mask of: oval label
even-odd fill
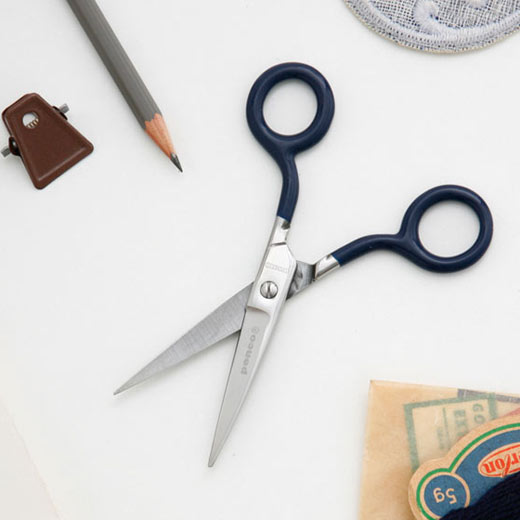
[[[478,470],[480,474],[486,477],[495,477],[502,478],[511,475],[520,471],[520,443],[515,443],[500,448],[489,454],[479,463]]]

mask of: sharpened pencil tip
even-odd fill
[[[181,172],[183,172],[183,169],[179,160],[178,156],[174,154],[171,155],[171,160],[174,164],[179,170]]]

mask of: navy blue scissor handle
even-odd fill
[[[250,129],[256,138],[275,160],[280,168],[283,176],[283,186],[277,215],[290,223],[298,200],[299,186],[298,174],[295,162],[295,155],[313,146],[323,138],[329,129],[334,115],[335,105],[333,93],[327,81],[322,74],[315,69],[307,65],[299,63],[285,63],[273,67],[262,74],[253,85],[247,103],[247,118]],[[295,79],[303,81],[313,89],[317,100],[317,110],[314,120],[306,130],[294,135],[283,135],[272,130],[266,123],[263,112],[264,103],[269,91],[277,84],[288,79]]]
[[[394,235],[373,235],[364,237],[354,241],[339,249],[332,254],[339,264],[343,265],[369,252],[376,250],[390,250],[405,257],[420,267],[431,271],[447,273],[462,270],[476,263],[486,252],[490,244],[493,233],[493,221],[491,213],[486,203],[478,194],[464,187],[453,185],[446,185],[433,188],[420,195],[411,205],[405,213],[399,232]],[[478,236],[475,242],[467,251],[452,257],[440,257],[429,252],[421,242],[419,234],[419,227],[422,216],[432,205],[444,201],[457,201],[468,205],[475,213],[479,220],[480,228]]]

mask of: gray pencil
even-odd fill
[[[79,21],[120,90],[140,124],[146,132],[182,172],[182,168],[176,153],[167,127],[160,110],[151,95],[109,24],[95,0],[67,0]]]

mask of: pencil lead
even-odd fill
[[[178,156],[175,154],[171,154],[171,160],[179,170],[181,172],[183,172],[183,169],[179,160]]]

